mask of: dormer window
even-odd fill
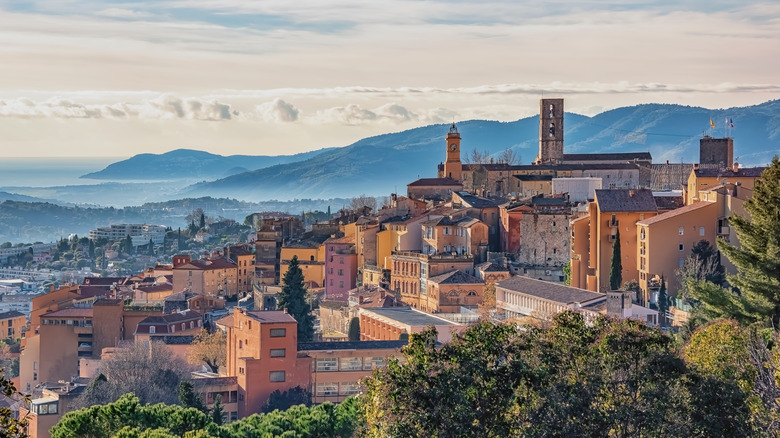
[[[149,329],[149,333],[151,334],[155,334],[156,330],[156,327],[154,326],[150,326]]]

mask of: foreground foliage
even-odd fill
[[[283,437],[287,438],[348,437],[352,435],[355,427],[357,405],[354,399],[349,399],[338,406],[328,403],[309,408],[302,406],[294,406],[286,411],[277,411],[261,415],[253,415],[225,426],[215,424],[210,415],[196,409],[164,404],[144,405],[132,394],[126,394],[115,402],[82,409],[68,413],[51,430],[51,438],[172,438],[177,437],[204,438]]]
[[[409,345],[404,349],[404,363],[391,359],[386,369],[376,371],[366,383],[367,391],[361,400],[365,426],[361,433],[368,437],[399,437],[422,436],[455,437],[687,437],[748,436],[752,433],[746,395],[734,382],[703,374],[688,366],[674,348],[670,337],[637,321],[617,321],[601,318],[589,326],[580,313],[565,312],[557,315],[550,329],[519,329],[514,326],[483,323],[468,330],[450,344],[435,349],[436,332],[432,330],[411,337]]]

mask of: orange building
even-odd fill
[[[647,189],[609,189],[595,191],[595,201],[588,205],[588,216],[574,220],[571,225],[572,236],[571,249],[571,286],[577,288],[598,292],[605,292],[609,290],[609,276],[612,254],[612,247],[619,229],[621,251],[622,281],[638,280],[637,258],[638,252],[635,247],[637,240],[637,222],[657,215],[657,207],[651,191]]]
[[[174,291],[180,292],[186,289],[197,294],[201,294],[216,297],[235,297],[238,293],[238,268],[236,264],[222,259],[212,259],[210,260],[193,260],[174,267],[173,286]]]
[[[398,340],[404,334],[420,333],[430,326],[435,327],[438,333],[438,341],[444,343],[450,342],[454,333],[461,332],[466,326],[408,307],[392,307],[390,308],[361,308],[359,312],[361,340],[366,341],[391,340]]]
[[[711,167],[694,167],[689,176],[685,192],[686,204],[691,204],[700,200],[700,192],[720,185],[724,183],[738,185],[747,189],[752,189],[756,181],[761,175],[765,167],[740,168],[738,164],[736,163],[727,168]]]
[[[680,286],[676,272],[691,254],[691,250],[699,241],[704,240],[715,246],[719,208],[717,202],[698,202],[637,222],[638,231],[637,258],[639,274],[639,282],[643,295],[643,302],[656,302],[656,294],[660,286],[660,279],[663,275],[669,295],[675,296]]]
[[[428,292],[428,278],[436,276],[454,270],[462,271],[470,275],[474,275],[474,264],[473,257],[467,254],[453,255],[445,253],[433,255],[428,255],[416,252],[398,251],[391,255],[391,272],[390,289],[396,292],[402,301],[414,308],[426,311],[431,311],[427,308],[428,302],[426,296]]]
[[[449,272],[429,278],[427,294],[420,296],[420,306],[421,310],[434,313],[461,313],[461,307],[475,307],[483,302],[485,282],[476,277],[458,270],[454,270]]]
[[[149,316],[138,323],[134,335],[136,342],[143,342],[165,337],[176,336],[188,336],[197,334],[203,326],[202,315],[196,311],[190,310],[158,316]]]
[[[6,312],[0,313],[0,337],[4,337],[14,339],[21,338],[27,321],[26,317],[22,312],[15,311]]]
[[[246,245],[236,245],[225,248],[225,257],[230,261],[236,264],[237,268],[237,288],[239,296],[243,297],[252,291],[252,283],[254,276],[255,255],[250,247]]]

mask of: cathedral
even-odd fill
[[[597,188],[637,188],[650,186],[652,158],[649,152],[589,154],[564,154],[564,99],[541,99],[539,118],[539,152],[532,165],[514,165],[500,162],[463,164],[461,160],[461,137],[454,122],[446,136],[446,160],[438,166],[438,179],[450,180],[450,185],[457,183],[462,184],[462,190],[488,197],[524,197],[553,193],[553,179],[564,178],[582,178],[601,179],[601,185]]]

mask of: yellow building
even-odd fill
[[[304,276],[304,280],[309,286],[318,288],[324,286],[325,268],[325,245],[315,242],[300,242],[287,244],[281,250],[280,278],[283,278],[289,269],[290,260],[297,255],[299,266]]]
[[[738,185],[743,188],[752,189],[756,181],[761,175],[765,167],[740,168],[737,163],[726,169],[714,167],[696,167],[692,170],[685,188],[685,194],[686,204],[691,204],[700,200],[700,192],[720,185],[724,183]]]
[[[212,259],[210,260],[193,260],[174,267],[173,282],[174,292],[180,292],[186,289],[197,294],[202,294],[214,297],[235,297],[238,293],[238,267],[235,263],[222,259]]]

